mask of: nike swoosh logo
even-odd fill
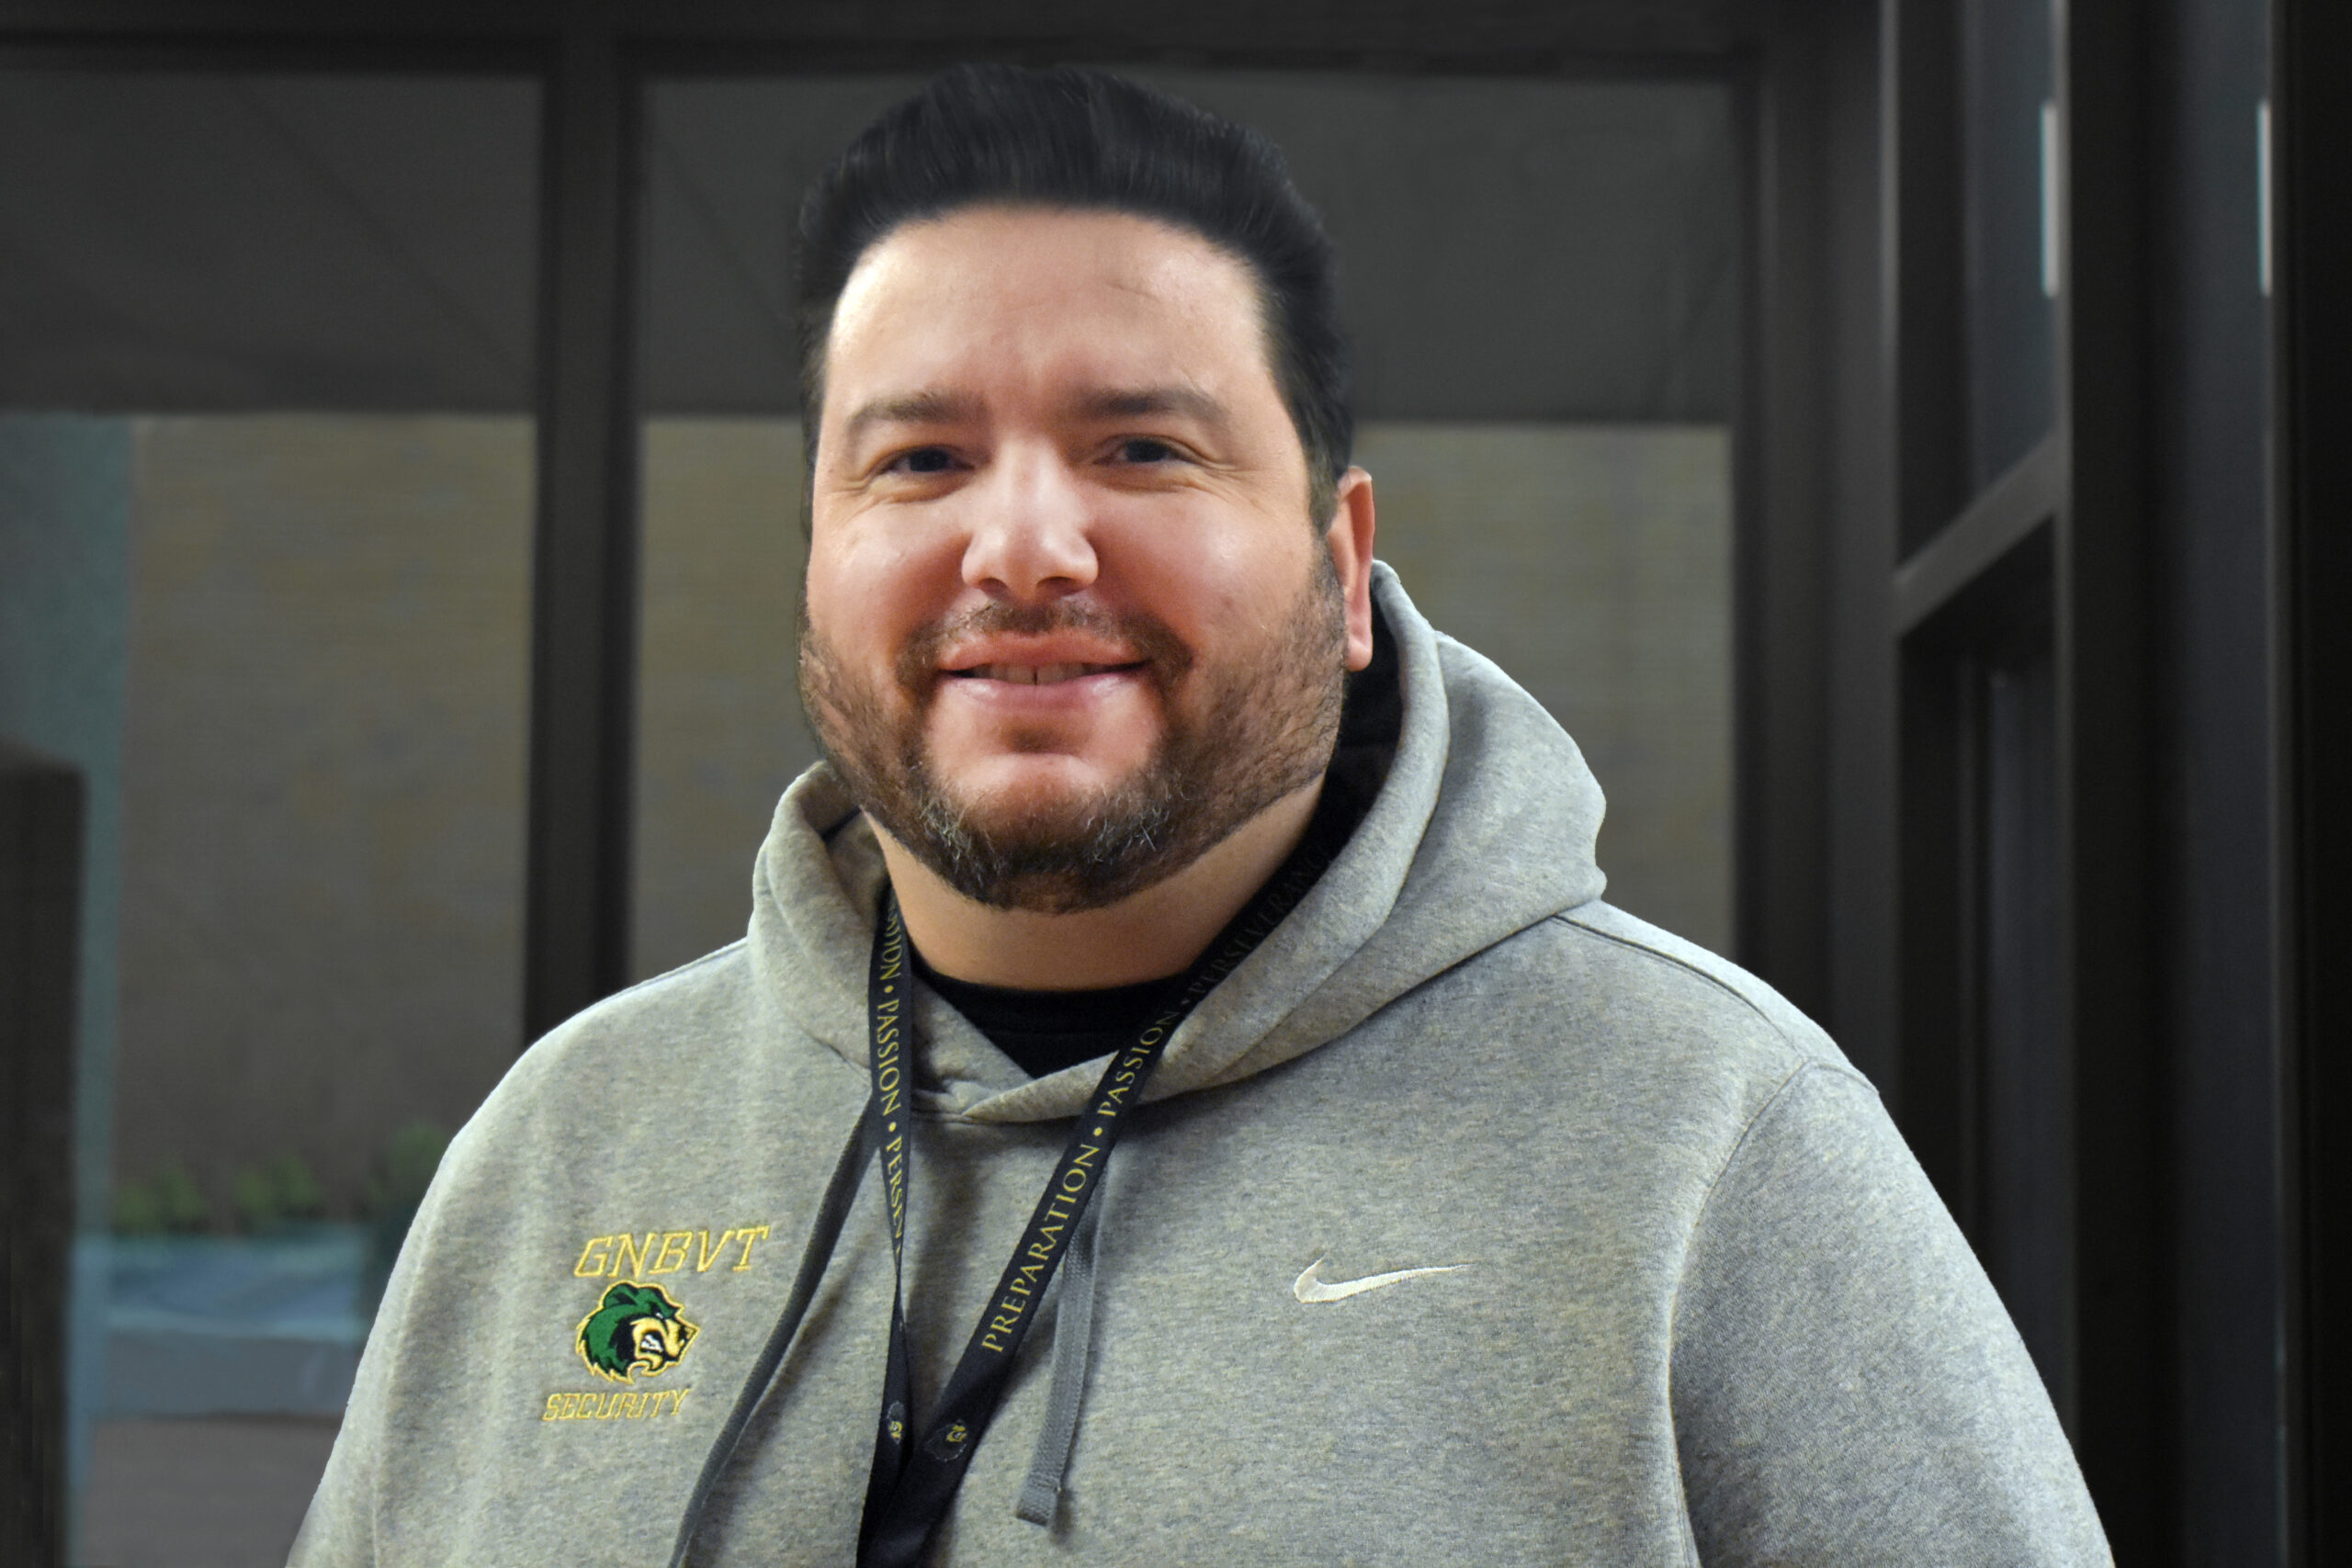
[[[1293,1287],[1294,1299],[1305,1305],[1335,1302],[1420,1277],[1453,1272],[1467,1268],[1468,1264],[1406,1269],[1343,1281],[1326,1281],[1319,1276],[1324,1258],[1317,1258],[1297,1279]]]

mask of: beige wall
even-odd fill
[[[801,718],[793,676],[799,586],[805,554],[800,521],[801,455],[799,426],[770,419],[651,422],[645,445],[633,971],[639,976],[659,974],[742,936],[749,917],[752,863],[783,788],[818,754]]]
[[[1723,427],[1374,423],[1362,434],[1356,457],[1376,478],[1379,549],[1431,623],[1493,659],[1536,697],[1577,741],[1610,800],[1598,850],[1611,902],[1717,952],[1729,948],[1731,918],[1731,605],[1728,437]]]
[[[115,1168],[133,1180],[176,1158],[219,1199],[237,1169],[294,1151],[346,1202],[356,1196],[392,1128],[421,1118],[454,1129],[512,1061],[518,1046],[532,446],[530,423],[518,419],[295,415],[151,419],[136,422],[122,835],[121,1011]]]

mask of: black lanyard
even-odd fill
[[[1102,1179],[1107,1160],[1170,1037],[1192,1010],[1271,932],[1318,878],[1336,849],[1314,833],[1201,956],[1175,998],[1141,1028],[1134,1043],[1114,1055],[1082,1111],[919,1443],[912,1441],[902,1287],[907,1166],[903,1027],[909,953],[895,897],[886,894],[869,971],[871,1094],[867,1134],[881,1156],[894,1264],[894,1297],[886,1382],[861,1535],[858,1568],[912,1568],[946,1508],[997,1409],[1014,1359],[1077,1225]]]
[[[1296,906],[1344,844],[1355,817],[1334,809],[1329,791],[1300,846],[1195,963],[1176,996],[1112,1059],[1073,1132],[920,1443],[913,1443],[903,1299],[910,1073],[906,1047],[910,956],[895,896],[884,888],[869,969],[869,1099],[820,1199],[797,1274],[783,1311],[706,1458],[681,1519],[670,1561],[684,1565],[707,1509],[812,1301],[867,1166],[881,1160],[893,1254],[894,1296],[882,1407],[860,1537],[858,1568],[907,1568],[917,1562],[992,1418],[1017,1352],[1080,1219],[1102,1179],[1113,1146],[1178,1025]]]
[[[906,1214],[906,1121],[901,1021],[909,969],[905,936],[894,897],[877,926],[869,980],[872,1093],[867,1111],[882,1167],[894,1264],[894,1297],[885,1386],[861,1533],[860,1568],[891,1568],[914,1563],[954,1495],[973,1452],[992,1419],[1012,1365],[1073,1233],[1106,1168],[1108,1157],[1173,1031],[1210,986],[1193,984],[1142,1030],[1135,1043],[1115,1054],[1080,1118],[919,1444],[910,1441],[909,1365],[903,1303],[903,1251]]]

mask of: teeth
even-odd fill
[[[1075,679],[1110,668],[1106,665],[1078,663],[1059,663],[1041,666],[1001,664],[981,666],[972,672],[984,678],[1024,684],[1050,684]]]

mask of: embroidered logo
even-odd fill
[[[679,1362],[699,1330],[682,1315],[682,1308],[662,1286],[622,1280],[606,1290],[595,1309],[579,1324],[576,1334],[576,1349],[590,1371],[612,1382],[629,1382],[639,1372],[655,1377]]]
[[[1293,1290],[1295,1300],[1303,1304],[1331,1303],[1420,1277],[1453,1272],[1467,1268],[1468,1264],[1406,1269],[1343,1281],[1326,1281],[1319,1277],[1324,1259],[1318,1258],[1295,1280]]]

